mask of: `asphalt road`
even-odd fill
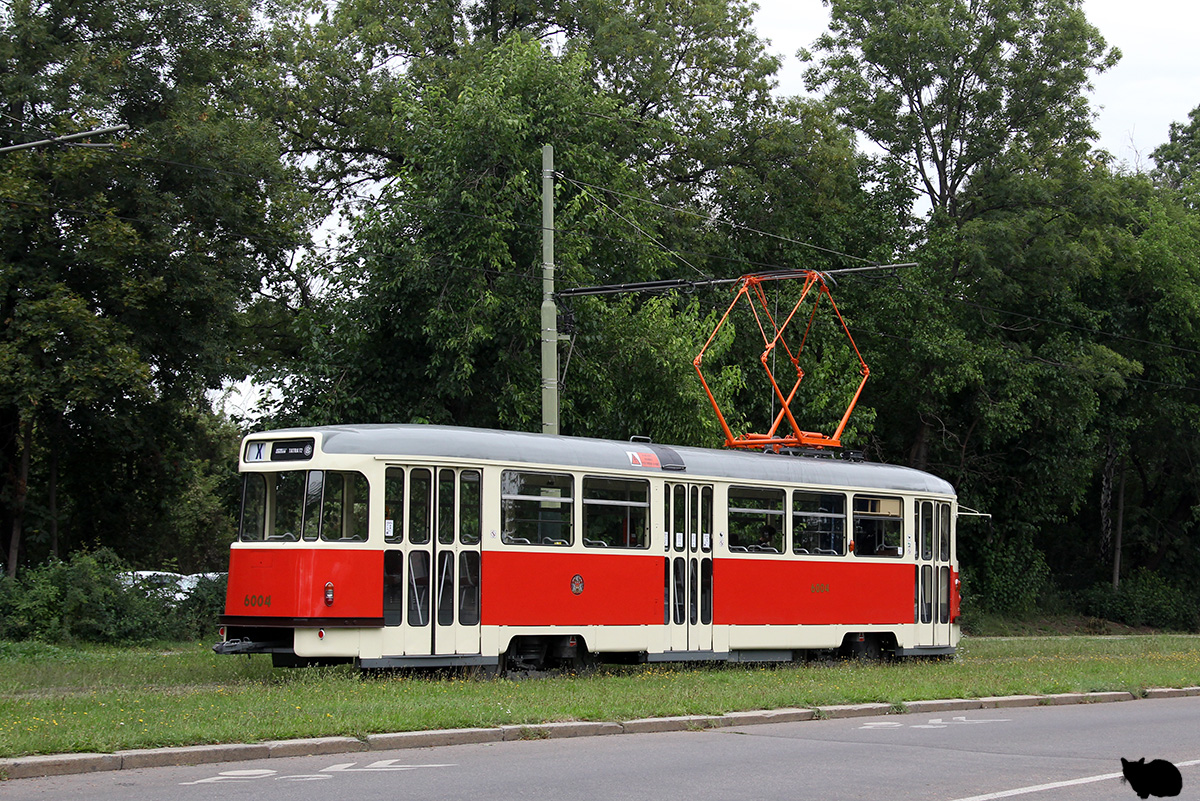
[[[1133,789],[1119,780],[1120,757],[1169,760],[1179,766],[1184,780],[1180,799],[1200,799],[1200,697],[1064,706],[1047,706],[823,720],[667,733],[521,741],[110,772],[0,782],[0,799],[86,799],[90,801],[295,801],[432,799],[526,799],[552,801],[683,799],[710,801],[789,799],[831,801],[988,801],[1008,797],[1042,801],[1137,799]]]

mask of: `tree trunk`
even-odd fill
[[[27,492],[27,485],[30,462],[30,453],[32,449],[33,419],[31,414],[24,426],[19,472],[16,478],[12,514],[12,528],[9,546],[7,573],[10,578],[15,578],[19,553],[19,549],[23,526],[23,515]]]
[[[926,469],[928,461],[928,439],[929,423],[920,415],[918,428],[909,454],[909,466],[921,470]]]
[[[1118,467],[1120,474],[1118,490],[1118,502],[1113,559],[1112,586],[1115,592],[1119,586],[1121,553],[1122,541],[1125,493],[1125,478],[1124,459],[1122,459]]]
[[[56,438],[55,442],[51,445],[49,457],[48,496],[48,503],[49,523],[51,542],[51,554],[54,559],[60,559],[57,502],[58,443]]]

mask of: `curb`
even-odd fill
[[[351,737],[330,737],[275,741],[252,744],[232,744],[128,750],[107,754],[92,753],[47,755],[0,759],[0,776],[9,779],[32,778],[157,767],[197,765],[250,760],[502,742],[507,741],[707,730],[728,727],[893,714],[902,706],[904,715],[965,710],[1136,701],[1140,697],[1128,692],[1091,692],[1032,695],[995,696],[975,699],[918,700],[900,704],[872,703],[736,712],[719,715],[700,715],[642,719],[620,722],[559,722],[479,728],[373,734],[363,740]],[[1149,699],[1200,696],[1200,687],[1147,689],[1142,697]]]

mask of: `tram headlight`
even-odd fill
[[[334,586],[332,582],[326,582],[324,589],[324,602],[326,606],[332,606],[334,602]]]

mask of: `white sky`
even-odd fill
[[[1099,146],[1133,168],[1149,169],[1152,165],[1148,154],[1167,140],[1170,122],[1186,122],[1190,111],[1200,105],[1200,5],[1193,0],[1141,0],[1135,4],[1124,0],[1083,0],[1083,6],[1090,22],[1097,27],[1110,46],[1120,48],[1123,57],[1116,67],[1093,79],[1092,107],[1098,114]],[[756,0],[760,8],[755,18],[759,35],[771,41],[770,51],[785,57],[779,77],[779,92],[784,95],[805,94],[801,66],[794,54],[799,48],[810,45],[827,28],[828,8],[819,0]]]

